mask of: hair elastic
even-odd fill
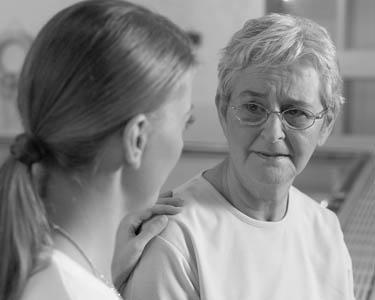
[[[42,144],[37,138],[28,134],[23,133],[21,134],[17,135],[10,148],[10,152],[13,157],[28,166],[30,166],[34,163],[38,162],[44,158],[45,154]]]

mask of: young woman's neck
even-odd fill
[[[59,173],[55,173],[49,178],[46,201],[48,213],[52,222],[63,229],[70,237],[66,237],[60,230],[54,230],[53,236],[54,238],[55,248],[65,253],[89,271],[93,273],[92,266],[107,279],[111,280],[111,274],[110,270],[115,241],[116,232],[119,224],[122,218],[126,213],[126,197],[121,189],[121,174],[119,172],[114,174],[96,175],[95,177],[76,180],[73,178]]]

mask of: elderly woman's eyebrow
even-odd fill
[[[247,96],[253,97],[264,98],[267,96],[267,93],[263,93],[251,90],[246,90],[242,91],[239,95],[240,97]]]
[[[296,99],[291,97],[288,97],[284,98],[284,101],[282,101],[282,106],[295,106],[304,108],[309,109],[311,110],[313,107],[311,104],[301,99]]]

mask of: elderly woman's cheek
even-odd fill
[[[317,146],[317,138],[316,134],[311,134],[301,133],[290,138],[290,142],[292,149],[293,153],[292,160],[295,166],[297,175],[301,173],[304,169],[308,163],[311,157]]]

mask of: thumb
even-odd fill
[[[160,215],[162,216],[156,216],[145,222],[142,226],[141,232],[136,236],[137,242],[143,247],[145,247],[149,241],[157,235],[161,233],[168,223],[168,217],[164,215]]]

